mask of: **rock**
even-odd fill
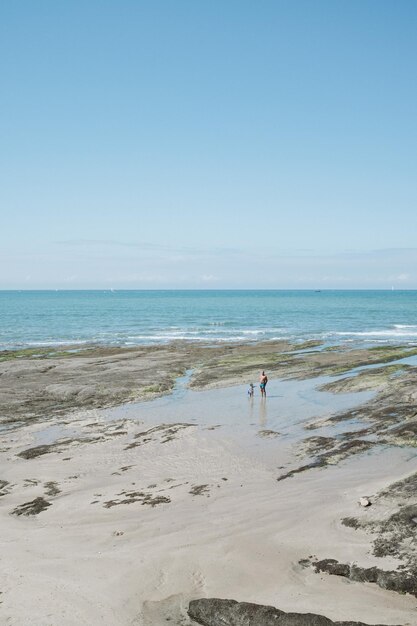
[[[351,581],[360,582],[377,583],[378,577],[378,568],[374,567],[367,568],[363,568],[353,563],[350,568],[350,574],[347,574]]]
[[[51,506],[51,503],[47,501],[42,497],[38,497],[31,501],[23,504],[16,507],[11,513],[11,514],[19,516],[22,515],[26,516],[37,515]]]
[[[366,497],[361,497],[359,500],[359,504],[363,507],[367,507],[371,505],[371,501]]]
[[[330,574],[346,577],[349,577],[350,571],[349,565],[341,563],[334,559],[326,559],[319,561],[314,564],[316,572],[327,572]]]
[[[341,563],[334,559],[325,559],[311,563],[317,573],[324,572],[334,575],[345,577],[355,582],[368,583],[374,583],[384,589],[391,590],[400,593],[408,593],[417,597],[417,574],[412,571],[388,571],[380,569],[377,567],[363,568],[354,563],[350,565]]]
[[[368,626],[361,622],[334,622],[324,616],[308,613],[286,613],[274,607],[243,602],[238,602],[234,600],[211,598],[207,598],[190,601],[188,610],[188,614],[192,620],[203,626]]]
[[[54,450],[54,444],[47,445],[41,445],[30,448],[19,453],[17,456],[25,459],[29,459],[46,454]]]
[[[211,598],[207,599],[192,600],[189,604],[188,614],[193,619],[204,626],[217,626],[221,624],[225,626],[240,625],[262,626],[277,625],[277,620],[283,613],[281,611],[270,606],[265,606],[231,600]]]

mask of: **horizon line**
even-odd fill
[[[101,288],[95,287],[93,288],[34,288],[30,289],[26,288],[0,288],[0,292],[77,292],[82,291],[87,292],[91,291],[102,292],[124,292],[128,291],[135,292],[139,291],[146,292],[156,292],[167,291],[171,292],[186,291],[194,292],[199,291],[210,292],[227,291],[311,291],[315,293],[329,291],[417,291],[417,287],[413,288],[393,287],[357,287],[345,288],[335,287],[315,288],[311,287],[301,288],[290,287],[286,288],[252,288],[248,287],[240,288],[229,288],[225,287],[221,288],[116,288]]]

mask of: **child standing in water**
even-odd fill
[[[253,397],[254,395],[254,384],[252,383],[250,383],[248,391],[248,395],[249,397]]]

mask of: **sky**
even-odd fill
[[[0,289],[123,288],[131,289],[314,288],[417,288],[417,37],[417,3],[413,0],[71,0],[24,0],[0,3]]]

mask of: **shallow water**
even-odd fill
[[[59,423],[46,426],[38,431],[35,436],[35,445],[48,445],[53,442],[66,438],[77,437],[80,433],[79,429]]]
[[[336,394],[317,390],[324,384],[346,376],[320,377],[303,380],[269,380],[267,387],[267,398],[261,398],[259,387],[255,387],[255,397],[248,397],[248,385],[237,385],[225,388],[196,391],[188,387],[193,371],[189,370],[177,379],[172,393],[152,400],[130,403],[107,409],[78,412],[70,423],[47,424],[36,431],[34,445],[48,444],[70,437],[86,437],[91,431],[85,424],[85,418],[91,419],[97,424],[109,425],[125,420],[137,421],[146,429],[159,424],[184,422],[194,424],[201,429],[213,429],[213,436],[230,440],[256,457],[278,465],[288,463],[293,456],[294,444],[303,439],[313,436],[324,436],[335,437],[339,434],[354,431],[368,424],[360,420],[360,411],[352,419],[323,425],[311,431],[304,428],[315,421],[324,422],[333,415],[357,408],[371,400],[375,394],[374,390]],[[82,419],[78,426],[77,417]]]
[[[248,385],[237,385],[229,388],[198,391],[190,390],[186,386],[192,372],[187,372],[186,376],[179,378],[172,394],[146,402],[133,403],[100,412],[101,418],[107,421],[126,419],[137,420],[151,426],[163,423],[176,423],[181,422],[194,423],[201,428],[209,428],[218,427],[219,436],[234,438],[240,445],[262,447],[266,450],[279,440],[287,445],[293,444],[296,440],[309,436],[304,427],[315,418],[325,419],[337,413],[355,408],[369,401],[373,397],[374,392],[334,394],[317,390],[317,387],[333,379],[325,377],[303,380],[273,380],[268,382],[266,399],[260,396],[259,388],[255,388],[255,397],[249,398],[247,393]],[[314,433],[322,435],[357,429],[360,421],[355,419],[319,429]],[[262,431],[273,431],[280,434],[275,438],[271,432],[269,437]]]

